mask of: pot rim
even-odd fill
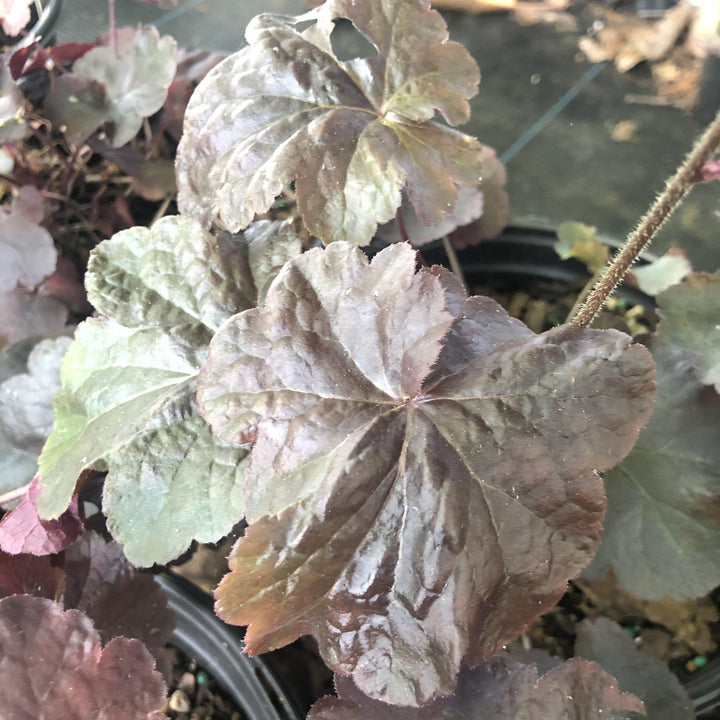
[[[168,598],[168,603],[178,619],[171,642],[175,647],[197,660],[199,664],[211,674],[251,720],[303,720],[304,714],[300,712],[295,701],[268,664],[261,656],[253,657],[243,654],[243,633],[240,628],[227,625],[214,614],[212,598],[191,582],[184,578],[171,572],[166,572],[155,577]]]

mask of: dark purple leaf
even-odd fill
[[[450,234],[449,240],[455,248],[461,249],[477,244],[483,240],[498,237],[509,221],[510,207],[509,198],[505,188],[507,176],[503,163],[498,159],[494,150],[487,146],[483,146],[481,155],[482,167],[482,177],[479,186],[483,198],[482,213],[479,218],[465,227],[461,227]]]
[[[73,496],[69,507],[59,518],[52,520],[43,520],[39,518],[36,506],[36,502],[40,492],[37,476],[32,482],[20,504],[0,520],[0,549],[10,554],[50,555],[66,548],[77,538],[82,528],[82,523],[79,516],[77,495]]]
[[[650,410],[654,387],[651,355],[621,333],[562,327],[537,337],[488,298],[465,298],[456,280],[443,269],[415,271],[415,253],[406,245],[392,245],[369,262],[360,251],[343,242],[313,251],[287,263],[268,291],[265,307],[243,312],[223,324],[211,343],[208,362],[201,371],[198,396],[203,414],[223,441],[255,443],[245,476],[249,528],[230,556],[231,571],[217,592],[219,615],[233,623],[250,624],[245,641],[252,654],[280,646],[305,633],[315,634],[326,661],[339,673],[350,673],[367,694],[398,704],[419,704],[451,691],[463,656],[473,665],[494,654],[563,594],[566,582],[589,562],[599,541],[605,501],[597,471],[613,465],[629,451]]]
[[[54,600],[58,600],[62,592],[63,586],[63,574],[61,570],[53,565],[50,556],[39,557],[32,555],[10,555],[0,551],[0,598],[6,597],[17,594],[27,594]]]
[[[483,213],[483,193],[477,188],[463,187],[458,190],[458,198],[455,211],[444,218],[438,225],[426,226],[420,221],[405,193],[402,200],[401,209],[406,232],[409,239],[413,246],[420,247],[428,243],[446,236],[460,226],[466,225],[477,219]],[[386,242],[403,242],[404,238],[395,220],[378,227],[375,236]]]
[[[81,144],[109,118],[109,104],[104,85],[95,79],[68,74],[58,78],[45,99],[44,108],[47,118],[55,125],[64,129],[64,133],[69,141],[76,145]]]
[[[249,46],[222,62],[202,81],[189,104],[177,162],[179,201],[184,212],[209,225],[215,219],[231,232],[248,225],[256,214],[265,212],[288,183],[294,180],[299,210],[309,230],[324,241],[347,240],[361,246],[370,242],[377,224],[393,218],[404,186],[423,225],[437,225],[456,206],[457,186],[474,186],[481,176],[480,145],[473,139],[431,120],[437,111],[452,125],[465,122],[470,114],[467,100],[475,94],[480,73],[464,47],[448,41],[446,25],[427,0],[365,0],[332,0],[302,16],[259,15],[245,31]],[[348,18],[377,49],[377,56],[343,62],[334,57],[329,36],[338,17]],[[312,23],[300,32],[296,23]]]
[[[86,533],[65,552],[64,569],[66,576],[63,604],[65,608],[75,608],[81,610],[92,620],[104,643],[113,638],[120,636],[137,638],[155,655],[170,640],[175,623],[174,615],[168,608],[166,596],[151,575],[137,571],[124,556],[120,545],[114,542],[107,542],[95,533]]]
[[[457,690],[453,696],[440,699],[427,706],[414,709],[394,707],[369,698],[358,691],[350,680],[337,678],[338,698],[324,697],[314,705],[308,716],[308,720],[366,720],[371,717],[380,720],[597,720],[601,718],[610,718],[613,711],[643,712],[643,703],[634,695],[619,692],[615,679],[594,663],[576,659],[564,663],[540,677],[535,666],[518,663],[504,657],[498,656],[472,670],[465,669],[459,674]]]
[[[152,657],[139,641],[116,637],[103,649],[98,635],[89,619],[77,610],[65,611],[51,600],[24,595],[17,595],[0,600],[0,704],[4,719],[21,720],[36,718],[56,718],[64,720],[95,720],[99,718],[121,718],[125,720],[158,720],[165,701],[165,684],[160,674],[155,671]]]
[[[15,79],[25,75],[35,70],[47,69],[58,66],[62,67],[72,64],[96,45],[88,43],[68,43],[47,48],[43,47],[40,43],[35,43],[14,53],[11,60],[11,70]]]
[[[632,693],[643,701],[649,719],[654,720],[692,720],[695,716],[692,702],[677,678],[670,671],[666,663],[639,649],[630,635],[617,624],[603,617],[593,620],[585,620],[577,626],[576,654],[601,666],[604,670],[617,679],[619,688],[625,692]]]

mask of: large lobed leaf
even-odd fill
[[[404,186],[423,224],[436,225],[456,206],[457,186],[476,185],[481,176],[480,145],[473,139],[431,120],[437,110],[453,125],[466,121],[470,113],[467,99],[475,95],[480,73],[464,47],[448,41],[446,25],[427,0],[328,0],[323,6],[298,17],[263,14],[253,20],[245,32],[249,45],[213,69],[198,87],[188,106],[176,165],[181,210],[208,225],[215,219],[232,232],[248,225],[256,214],[265,212],[288,183],[294,180],[299,210],[309,230],[324,241],[345,240],[362,246],[370,242],[377,224],[393,218]],[[330,38],[335,18],[348,18],[377,50],[377,56],[341,62],[333,53]]]
[[[337,678],[338,698],[325,697],[315,704],[308,715],[308,720],[365,720],[370,717],[380,720],[594,720],[611,717],[613,710],[644,713],[643,704],[636,696],[619,691],[615,679],[593,662],[575,659],[562,664],[540,677],[536,666],[522,664],[498,655],[472,671],[465,670],[460,674],[456,693],[451,698],[442,698],[427,706],[415,709],[393,707],[366,697],[355,688],[350,680]]]
[[[160,674],[155,671],[152,657],[138,640],[116,637],[103,648],[98,634],[88,618],[77,610],[64,611],[52,600],[17,594],[0,601],[0,717],[9,720],[41,720],[55,718],[66,720],[93,720],[105,718],[122,718],[126,720],[158,720],[163,717],[159,712],[165,704],[165,684]]]
[[[249,625],[246,644],[252,654],[280,646],[307,632],[317,635],[323,657],[338,673],[351,674],[364,693],[393,703],[415,705],[451,691],[463,656],[473,665],[490,656],[560,597],[567,581],[589,562],[599,541],[605,502],[598,470],[607,469],[627,453],[650,410],[654,385],[650,354],[621,333],[561,327],[537,337],[488,298],[466,298],[458,283],[444,269],[414,271],[414,254],[407,245],[391,245],[369,264],[360,251],[345,243],[334,243],[325,250],[313,250],[288,263],[270,288],[265,307],[241,313],[224,324],[214,338],[198,385],[201,410],[220,438],[231,443],[255,442],[246,473],[248,530],[230,555],[231,572],[219,586],[217,610],[229,622]]]
[[[720,583],[720,444],[717,437],[720,424],[720,396],[698,380],[686,354],[657,340],[652,350],[657,366],[658,391],[652,415],[632,451],[622,463],[604,474],[608,503],[604,537],[596,557],[585,573],[590,577],[597,577],[612,567],[621,585],[638,597],[657,600],[666,595],[679,600],[704,595]]]
[[[213,333],[222,321],[234,313],[255,306],[272,269],[252,259],[274,242],[277,263],[299,252],[299,241],[286,223],[262,223],[247,232],[245,237],[224,235],[214,239],[191,220],[175,217],[161,219],[152,229],[132,228],[99,245],[90,259],[86,281],[91,302],[104,317],[81,324],[61,370],[62,386],[55,398],[55,426],[40,459],[42,493],[37,504],[41,517],[55,517],[64,510],[83,469],[109,470],[102,503],[111,531],[136,566],[172,560],[195,539],[202,542],[218,540],[243,516],[242,475],[246,450],[216,441],[195,407],[196,377]]]

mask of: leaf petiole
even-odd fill
[[[608,264],[597,283],[585,302],[568,322],[581,327],[588,327],[600,311],[604,303],[624,277],[643,249],[648,245],[662,225],[680,203],[689,190],[696,182],[701,169],[710,159],[720,145],[720,111],[703,134],[637,226],[629,235],[623,248]]]

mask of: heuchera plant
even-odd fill
[[[11,596],[0,604],[1,672],[23,673],[36,648],[16,646],[28,625],[53,626],[51,650],[79,636],[88,655],[63,656],[57,702],[82,678],[104,677],[108,688],[95,687],[97,707],[116,707],[114,676],[102,670],[120,655],[130,659],[139,687],[123,717],[159,717],[158,685],[143,650],[106,629],[96,590],[76,591],[91,566],[124,563],[117,546],[82,530],[84,495],[102,473],[102,510],[108,530],[133,565],[165,564],[182,554],[193,541],[217,541],[244,517],[249,525],[230,555],[230,571],[216,591],[217,613],[229,623],[247,625],[246,651],[259,654],[311,633],[337,679],[338,698],[321,700],[310,713],[315,720],[362,718],[590,718],[648,711],[655,718],[692,718],[690,702],[668,671],[638,657],[630,639],[608,621],[586,622],[578,631],[577,658],[565,663],[502,652],[533,620],[557,604],[569,581],[591,563],[595,573],[612,566],[622,581],[644,596],[703,594],[720,581],[715,507],[706,502],[717,497],[717,382],[717,277],[694,275],[658,296],[662,323],[649,343],[658,366],[656,410],[653,354],[624,333],[587,327],[634,259],[710,160],[720,141],[720,120],[714,123],[570,322],[538,336],[487,297],[469,297],[459,279],[443,268],[423,266],[408,234],[417,222],[445,234],[468,215],[461,202],[491,215],[486,174],[502,176],[492,153],[452,127],[465,121],[480,75],[468,52],[448,39],[445,23],[426,0],[331,0],[300,17],[261,15],[246,29],[247,46],[212,69],[190,99],[176,165],[181,214],[117,233],[92,251],[84,283],[96,316],[81,323],[63,361],[52,430],[39,459],[39,475],[19,507],[0,521],[0,575]],[[134,66],[167,89],[172,74],[152,71],[171,46],[148,30],[85,52],[55,84],[47,107],[66,119],[68,137],[82,142],[104,127],[104,153],[123,145],[162,101],[122,90],[116,57],[132,54]],[[337,59],[331,34],[340,18],[348,19],[376,50],[367,58]],[[672,507],[647,533],[646,566],[625,550],[651,502]],[[297,203],[296,223],[263,217],[290,186]],[[379,233],[403,238],[369,257],[359,248]],[[680,546],[692,563],[667,560]],[[73,99],[82,98],[83,118],[72,116]],[[659,477],[648,500],[648,471]],[[20,222],[35,217],[12,207]],[[30,356],[27,377],[39,363]]]

